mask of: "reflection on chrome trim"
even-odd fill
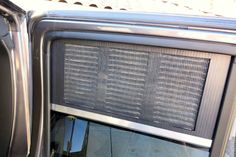
[[[145,26],[129,25],[128,26],[123,24],[114,24],[94,22],[75,21],[57,20],[42,20],[41,23],[53,23],[53,22],[57,23],[70,25],[71,28],[82,30],[88,30],[92,31],[92,30],[108,32],[124,33],[137,34],[143,34],[147,35],[158,36],[167,37],[178,38],[196,40],[208,41],[232,44],[236,44],[236,35],[233,33],[222,32],[212,31],[205,31],[194,29],[169,28],[162,27],[158,26],[154,27],[149,26]]]
[[[151,126],[146,125],[121,119],[108,116],[100,114],[90,112],[77,109],[60,105],[56,104],[51,104],[51,108],[53,111],[62,112],[60,113],[70,114],[83,118],[96,121],[101,122],[108,124],[113,125],[120,127],[129,129],[146,133],[171,139],[178,141],[195,145],[207,148],[211,148],[212,140],[199,137],[181,133]]]

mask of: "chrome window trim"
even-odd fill
[[[225,88],[225,96],[223,99],[222,107],[219,120],[218,122],[218,126],[217,126],[214,140],[212,144],[211,156],[209,157],[225,157],[225,152],[230,133],[235,119],[236,117],[236,87],[235,89],[236,83],[236,60],[235,56],[232,62],[230,70],[227,84]]]
[[[56,104],[51,104],[51,108],[54,112],[55,111],[76,116],[90,120],[101,122],[107,124],[113,125],[119,127],[128,129],[141,132],[150,134],[166,138],[173,140],[182,141],[180,142],[196,145],[201,147],[210,148],[212,143],[212,140],[195,136],[181,133],[151,126],[125,120],[113,117],[100,114],[96,113],[94,113],[78,109],[60,105]]]
[[[77,10],[72,7],[66,7],[58,9],[57,10],[50,6],[45,10],[38,10],[34,12],[30,15],[33,20],[30,25],[31,28],[32,24],[39,20],[46,19],[62,20],[64,19],[75,20],[88,21],[120,23],[133,25],[138,23],[144,26],[159,26],[172,27],[186,29],[188,28],[200,30],[212,30],[224,32],[236,32],[236,20],[232,18],[223,17],[205,16],[173,14],[153,12],[117,11],[111,10],[113,11],[105,10],[93,10],[85,9]]]
[[[73,21],[62,20],[46,19],[45,19],[40,22],[41,23],[46,23],[55,22],[63,24],[69,24],[72,28],[81,30],[100,31],[110,32],[123,33],[134,34],[147,35],[156,36],[167,37],[185,39],[197,40],[224,43],[232,44],[236,44],[236,32],[222,32],[213,30],[207,30],[209,31],[204,30],[187,28],[175,28],[173,27],[171,28],[163,26],[145,26],[126,24],[112,24],[108,22],[106,23],[102,22],[80,21],[71,20]]]

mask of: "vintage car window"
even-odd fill
[[[51,157],[160,157],[164,156],[169,157],[208,157],[209,153],[208,149],[194,147],[187,145],[164,140],[159,138],[142,134],[135,132],[98,123],[59,113],[53,112],[51,120]]]

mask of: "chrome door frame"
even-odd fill
[[[5,17],[8,22],[9,26],[9,32],[14,45],[13,49],[9,49],[5,44],[7,50],[10,62],[12,88],[12,92],[13,98],[12,97],[13,107],[13,116],[12,129],[9,148],[9,152],[8,156],[12,156],[16,155],[23,156],[27,156],[30,154],[31,136],[31,125],[30,110],[32,103],[32,87],[31,64],[31,55],[29,50],[27,28],[27,23],[24,11],[19,8],[13,4],[9,2],[1,2],[0,7],[1,12],[5,13]]]

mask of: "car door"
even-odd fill
[[[28,156],[30,149],[31,134],[30,127],[30,109],[32,97],[32,83],[31,72],[30,68],[31,64],[30,54],[28,50],[28,39],[26,21],[25,17],[25,13],[23,10],[11,3],[6,1],[1,1],[0,6],[1,13],[0,17],[1,21],[1,42],[0,46],[1,48],[0,61],[1,67],[0,82],[0,108],[1,112],[0,121],[1,126],[0,137],[0,156]]]
[[[3,122],[9,126],[3,135],[13,130],[14,137],[9,135],[5,141],[13,141],[11,146],[4,146],[10,152],[9,156],[25,156],[29,155],[33,157],[48,156],[102,156],[130,156],[172,156],[193,157],[197,156],[208,157],[223,156],[229,133],[235,113],[234,99],[236,90],[234,86],[236,80],[235,69],[235,31],[236,21],[232,19],[209,17],[202,17],[119,11],[74,10],[69,7],[55,10],[56,5],[43,7],[45,11],[34,11],[26,13],[14,8],[8,3],[2,3],[3,16],[10,25],[10,36],[13,41],[11,46],[8,39],[2,38],[5,46],[12,51],[9,63],[13,67],[10,74],[0,79],[8,81],[10,76],[17,77],[11,88],[14,98],[21,103],[14,105],[16,109],[6,108],[12,122]],[[9,111],[19,111],[14,114]],[[11,114],[20,116],[15,118]],[[10,99],[5,104],[11,103]],[[15,124],[14,128],[10,123]]]
[[[72,137],[81,133],[67,128],[76,128],[76,118],[79,124],[89,125],[82,130],[89,129],[88,133],[83,133],[83,142],[85,141],[86,152],[91,156],[148,156],[152,154],[156,156],[223,156],[230,124],[234,109],[232,98],[235,93],[232,83],[235,78],[234,70],[235,40],[235,20],[222,18],[167,15],[152,13],[135,13],[123,11],[65,10],[54,11],[38,14],[32,14],[29,30],[31,36],[33,59],[34,96],[33,125],[32,140],[37,142],[32,145],[32,153],[43,156],[56,155],[72,156],[73,138],[68,138],[66,129]],[[159,144],[162,143],[151,144],[149,139],[141,143],[137,140],[145,138],[139,134],[144,134],[158,139],[162,138],[166,141],[174,141],[181,144],[175,147],[173,143]],[[109,136],[92,131],[96,130],[99,124],[104,125],[104,130],[110,130]],[[128,140],[122,138],[131,136],[132,133],[137,138]],[[201,152],[194,152],[187,147],[192,146]],[[65,131],[63,136],[55,131],[59,129]],[[151,149],[155,147],[161,148],[157,150]],[[60,120],[55,122],[55,116]],[[61,125],[63,120],[66,126]],[[78,151],[77,155],[84,154]],[[167,149],[174,151],[163,151]],[[129,133],[121,132],[125,130]]]

